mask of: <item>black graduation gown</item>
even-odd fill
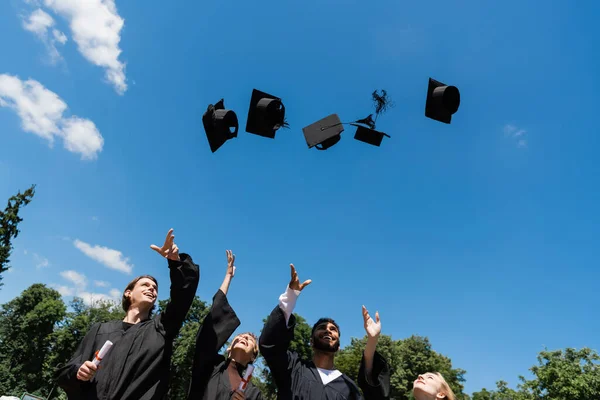
[[[197,334],[190,389],[188,395],[188,400],[229,400],[233,392],[231,386],[227,369],[228,361],[224,356],[218,353],[223,346],[240,324],[238,317],[228,302],[226,295],[219,289],[213,297],[213,301],[210,311],[205,318]],[[262,393],[249,381],[244,394],[247,400],[263,400]]]
[[[389,398],[390,388],[390,377],[389,368],[386,361],[379,353],[375,352],[372,374],[369,380],[371,384],[366,379],[364,355],[359,369],[358,380],[358,386],[345,374],[324,385],[317,369],[312,361],[300,359],[297,353],[287,350],[293,337],[296,320],[293,313],[290,318],[290,328],[286,327],[285,315],[278,305],[270,314],[259,339],[259,348],[271,372],[277,387],[277,395],[279,400],[288,399],[300,400],[305,399],[350,400],[380,400]],[[358,387],[362,389],[364,397],[360,394]]]
[[[199,280],[199,268],[188,254],[181,253],[180,257],[181,261],[168,260],[171,284],[170,289],[170,300],[165,310],[155,317],[133,325],[126,330],[122,321],[116,321],[94,324],[83,339],[71,360],[65,365],[56,369],[55,376],[58,384],[67,393],[69,400],[77,399],[128,400],[163,399],[167,393],[173,342],[181,327],[194,298]],[[86,360],[91,360],[96,351],[100,349],[106,340],[112,340],[113,346],[102,361],[98,370],[90,381],[84,382],[77,379],[76,375],[79,368]]]

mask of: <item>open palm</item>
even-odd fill
[[[375,315],[375,320],[372,319],[367,310],[363,304],[362,309],[364,323],[364,327],[368,337],[375,337],[379,336],[381,330],[381,326],[380,317],[377,311]]]

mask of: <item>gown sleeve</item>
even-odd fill
[[[207,386],[209,380],[213,371],[215,358],[219,356],[218,352],[241,323],[235,312],[230,305],[225,294],[219,289],[213,297],[212,305],[208,313],[204,319],[198,331],[196,338],[196,344],[192,369],[192,375],[188,397],[190,399],[200,399]]]
[[[364,355],[361,361],[358,376],[358,384],[363,393],[365,400],[387,400],[390,396],[390,373],[388,364],[382,355],[376,351],[374,357],[373,366],[370,377],[366,376]]]
[[[92,326],[78,346],[73,356],[66,364],[57,366],[54,372],[54,378],[58,386],[62,388],[69,396],[69,398],[76,396],[80,393],[82,386],[89,383],[77,379],[77,373],[80,367],[84,362],[92,359],[95,351],[94,344],[96,336],[101,325],[100,323],[97,323]]]
[[[199,266],[194,263],[190,255],[181,252],[179,261],[169,259],[168,264],[170,271],[170,279],[171,283],[170,290],[170,299],[165,309],[160,315],[160,321],[165,330],[167,338],[173,339],[177,336],[182,326],[188,312],[191,306],[196,292],[199,280]]]
[[[293,339],[296,320],[295,316],[292,314],[287,325],[285,315],[278,304],[273,310],[269,316],[259,339],[259,350],[271,372],[279,393],[284,395],[280,398],[286,398],[285,393],[289,394],[292,388],[292,372],[296,363],[298,362],[298,355],[288,350],[292,339]]]

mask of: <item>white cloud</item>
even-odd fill
[[[84,275],[77,272],[73,270],[66,270],[68,271],[63,271],[59,274],[64,278],[74,284],[77,291],[83,291],[87,286],[87,279]]]
[[[24,131],[33,133],[47,140],[52,148],[56,137],[63,139],[65,148],[70,151],[81,155],[81,159],[93,160],[97,158],[98,153],[102,151],[104,140],[100,133],[92,121],[74,116],[66,118],[62,115],[67,109],[67,104],[55,93],[47,89],[37,81],[30,79],[23,81],[16,76],[0,74],[0,107],[7,107],[15,111],[21,119],[21,124]]]
[[[517,147],[522,148],[527,148],[527,139],[526,137],[527,131],[514,125],[510,124],[506,124],[503,129],[505,136],[513,138],[517,141]]]
[[[89,120],[76,117],[72,117],[64,121],[63,128],[63,136],[65,148],[72,152],[82,154],[82,157],[86,159],[92,159],[96,157],[97,149],[102,149],[104,142],[103,138],[93,122]]]
[[[50,286],[56,290],[63,296],[72,296],[76,293],[74,288],[63,285],[51,284]]]
[[[93,305],[95,303],[99,301],[110,301],[114,302],[119,299],[109,294],[97,293],[93,293],[84,291],[77,293],[77,297],[82,298],[85,304],[89,305]]]
[[[122,294],[116,289],[111,289],[108,294],[104,293],[100,293],[90,292],[86,290],[88,282],[86,276],[73,270],[69,270],[60,272],[61,276],[72,284],[71,286],[52,284],[50,286],[57,290],[62,296],[76,296],[82,298],[85,304],[89,306],[99,301],[106,301],[119,302]],[[94,281],[95,286],[102,286],[97,284],[99,283],[109,285],[108,283],[100,281]]]
[[[43,0],[44,5],[68,21],[73,39],[77,44],[79,52],[90,62],[105,69],[105,75],[108,81],[114,86],[117,93],[122,94],[127,90],[125,71],[125,64],[118,59],[122,51],[119,46],[121,31],[124,25],[124,20],[118,13],[114,0]]]
[[[40,256],[36,253],[33,253],[33,257],[36,264],[36,268],[38,269],[43,268],[50,266],[49,260],[47,258]]]
[[[81,251],[89,257],[101,263],[107,267],[127,274],[131,274],[133,269],[133,265],[129,263],[129,259],[124,257],[120,251],[97,245],[93,246],[80,240],[76,239],[73,244]]]
[[[47,13],[40,8],[36,8],[28,17],[29,18],[23,20],[23,27],[28,31],[33,33],[43,42],[47,49],[52,63],[54,63],[62,58],[56,47],[56,44],[65,44],[67,40],[67,36],[56,28],[52,28],[55,24],[54,19]],[[52,35],[48,34],[51,29]]]
[[[110,283],[105,281],[96,281],[98,280],[94,281],[94,285],[98,287],[109,287],[110,285]]]

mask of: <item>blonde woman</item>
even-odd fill
[[[428,372],[418,376],[413,385],[413,394],[416,400],[455,400],[456,398],[452,390],[442,375],[437,372]]]

